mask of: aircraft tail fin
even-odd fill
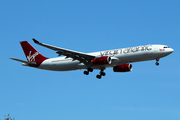
[[[19,43],[21,44],[21,45],[26,57],[28,62],[35,62],[37,66],[38,65],[39,65],[45,60],[49,58],[45,57],[41,54],[33,47],[26,41],[23,41]]]

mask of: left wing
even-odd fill
[[[63,55],[67,57],[65,58],[72,58],[74,60],[78,60],[82,63],[86,64],[86,65],[90,63],[93,58],[94,60],[95,56],[90,55],[83,53],[79,52],[66,49],[57,47],[56,46],[52,46],[47,44],[41,43],[35,39],[33,37],[33,41],[37,44],[48,48],[53,50],[58,51],[56,53],[60,55],[58,56]]]

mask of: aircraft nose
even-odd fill
[[[171,48],[169,48],[168,53],[171,54],[174,50]]]
[[[170,50],[171,53],[174,51],[171,47]]]

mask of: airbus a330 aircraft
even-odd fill
[[[86,53],[78,52],[58,47],[52,46],[47,44],[41,43],[35,39],[32,40],[38,45],[46,47],[55,51],[59,56],[64,55],[64,57],[50,58],[45,57],[36,50],[26,41],[24,41],[20,42],[27,59],[27,61],[22,60],[14,58],[10,58],[17,61],[22,62],[22,65],[46,70],[59,71],[68,71],[72,70],[85,69],[84,74],[87,75],[95,69],[99,69],[100,73],[96,76],[99,80],[101,77],[106,75],[104,71],[105,69],[109,67],[113,67],[113,71],[116,72],[128,72],[132,70],[132,65],[129,63],[136,62],[152,60],[156,60],[156,65],[159,65],[158,60],[159,62],[159,59],[168,55],[172,53],[174,50],[165,45],[150,45],[140,46],[128,48],[119,49],[103,51],[99,52],[90,53]]]

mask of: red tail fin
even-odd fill
[[[35,49],[26,41],[23,41],[21,42],[20,43],[22,47],[26,57],[29,63],[30,62],[36,62],[36,66],[38,66],[45,60],[49,58],[47,58],[42,55]]]

